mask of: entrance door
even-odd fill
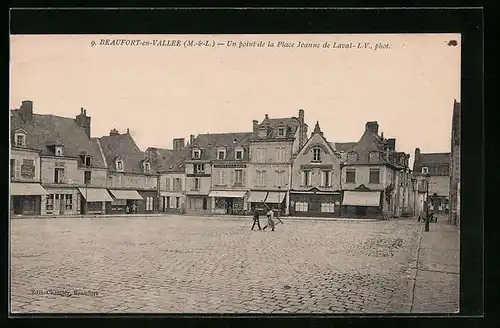
[[[22,214],[22,196],[13,196],[13,204],[14,214]]]
[[[233,199],[231,198],[226,198],[226,213],[228,214],[232,214],[233,212]]]

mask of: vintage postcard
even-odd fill
[[[362,34],[186,35],[10,35],[10,310],[12,314],[51,313],[261,313],[386,314],[457,313],[459,309],[460,145],[460,98],[461,34]]]

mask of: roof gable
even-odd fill
[[[109,169],[116,170],[116,158],[121,157],[124,163],[124,172],[137,173],[143,173],[142,163],[146,156],[145,152],[141,151],[129,133],[123,134],[116,134],[99,138],[100,143]],[[152,172],[155,170],[152,167]]]

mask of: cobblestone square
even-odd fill
[[[415,284],[411,277],[416,265],[422,226],[414,221],[353,221],[287,220],[276,226],[276,231],[250,231],[252,219],[234,219],[175,216],[140,218],[99,218],[21,219],[11,220],[11,312],[16,313],[43,313],[86,312],[113,313],[125,312],[144,313],[406,313],[411,312]],[[450,278],[439,278],[437,282],[441,289],[447,290],[448,308],[439,309],[453,312],[458,305],[452,299],[458,300],[458,272]],[[428,269],[422,276],[432,274]],[[420,298],[426,293],[417,293]],[[433,285],[426,285],[431,291]]]

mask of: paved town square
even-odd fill
[[[11,219],[11,312],[16,313],[84,313],[88,312],[123,313],[378,313],[458,312],[458,233],[456,227],[443,223],[431,224],[431,232],[423,232],[423,226],[414,219],[381,221],[351,220],[284,219],[284,224],[278,224],[275,231],[250,231],[252,218],[209,218],[182,216],[161,216],[161,217],[22,219]]]

